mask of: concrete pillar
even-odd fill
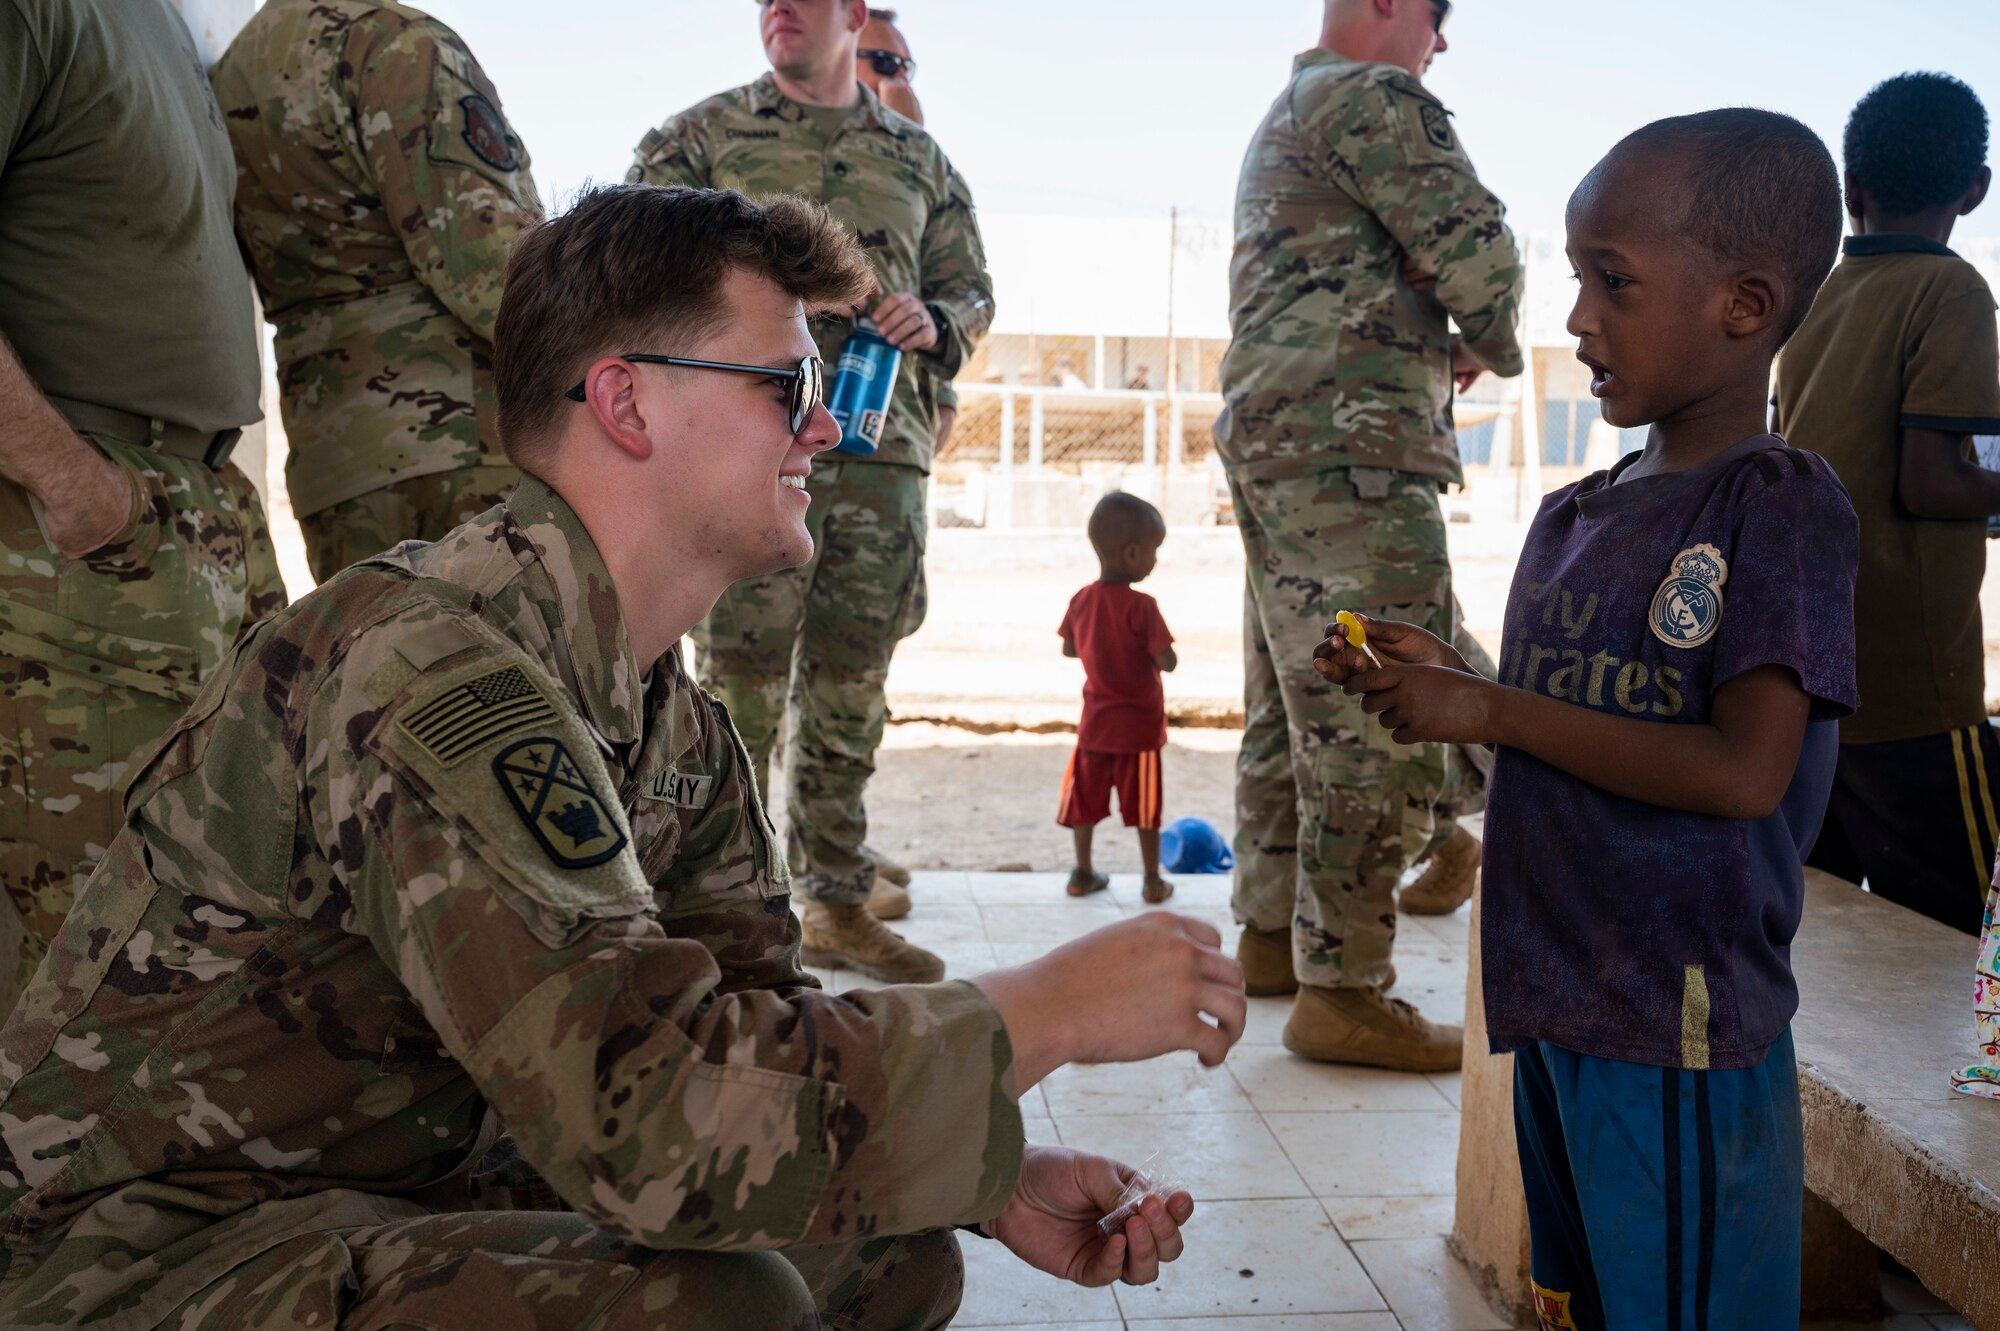
[[[1513,1123],[1513,1056],[1490,1054],[1483,1008],[1479,893],[1474,894],[1470,927],[1460,1141],[1456,1173],[1455,1218],[1450,1250],[1467,1266],[1491,1304],[1518,1325],[1536,1325],[1529,1285],[1529,1232]]]

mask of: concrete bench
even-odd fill
[[[1888,1252],[1976,1326],[2000,1331],[2000,1104],[1952,1092],[1948,1072],[1975,1060],[1971,997],[1976,940],[1809,869],[1805,917],[1792,954],[1802,1002],[1793,1027],[1800,1068],[1807,1184],[1804,1290],[1808,1317],[1869,1315],[1879,1291],[1874,1248]],[[1454,1249],[1486,1286],[1496,1305],[1528,1326],[1535,1324],[1527,1295],[1527,1228],[1513,1132],[1511,1058],[1488,1055],[1480,991],[1475,903]]]

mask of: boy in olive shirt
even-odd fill
[[[1808,862],[1940,921],[1976,935],[2000,833],[2000,745],[1986,719],[1980,590],[1986,567],[1986,518],[2000,512],[2000,474],[1974,465],[1969,437],[2000,432],[2000,389],[1994,296],[1976,270],[1946,247],[1956,220],[1979,205],[1990,185],[1987,114],[1972,89],[1948,75],[1912,72],[1877,85],[1855,108],[1846,127],[1844,196],[1854,232],[1807,320],[1778,362],[1775,430],[1810,443],[1837,469],[1859,517],[1861,546],[1855,605],[1860,709],[1842,723],[1840,755],[1824,831]]]

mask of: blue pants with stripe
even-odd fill
[[[1787,1029],[1756,1069],[1695,1072],[1600,1059],[1543,1043],[1516,1052],[1515,1072],[1516,1130],[1531,1230],[1534,1293],[1543,1328],[1585,1331],[1761,1331],[1799,1326],[1803,1166],[1801,1118],[1792,1037]]]

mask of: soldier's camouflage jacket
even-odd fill
[[[930,307],[939,325],[940,343],[920,357],[905,355],[886,427],[873,460],[930,468],[936,428],[936,381],[953,377],[993,321],[993,294],[970,191],[936,142],[918,125],[886,107],[864,85],[860,104],[829,140],[808,110],[781,93],[768,73],[756,82],[703,101],[643,136],[627,180],[652,184],[737,189],[753,197],[788,194],[819,202],[858,236],[883,293],[914,292]],[[815,339],[831,372],[852,325],[846,318],[815,320]]]
[[[1482,364],[1503,377],[1522,372],[1516,327],[1524,270],[1500,201],[1479,182],[1446,110],[1413,75],[1394,65],[1355,62],[1329,50],[1299,55],[1291,79],[1252,139],[1240,174],[1231,278],[1232,343],[1220,369],[1225,408],[1214,430],[1225,463],[1275,476],[1308,466],[1351,465],[1462,479],[1453,424],[1448,315]],[[1416,290],[1398,275],[1405,256],[1437,282],[1432,291]]]
[[[211,76],[239,167],[234,222],[275,335],[282,415],[290,445],[286,483],[301,517],[404,479],[504,460],[493,423],[490,348],[507,252],[520,231],[542,215],[526,149],[508,126],[495,89],[458,35],[415,8],[376,0],[268,0],[226,52]]]
[[[654,662],[648,687],[631,653],[603,561],[570,508],[532,478],[504,505],[430,546],[411,544],[350,569],[247,636],[135,778],[122,830],[0,1038],[0,1326],[146,1328],[247,1257],[299,1235],[469,1207],[465,1177],[504,1123],[539,1176],[594,1225],[656,1249],[747,1250],[917,1230],[997,1215],[1015,1185],[1023,1143],[1005,1027],[978,988],[962,982],[827,995],[801,969],[784,873],[727,714],[690,684],[676,652]]]

